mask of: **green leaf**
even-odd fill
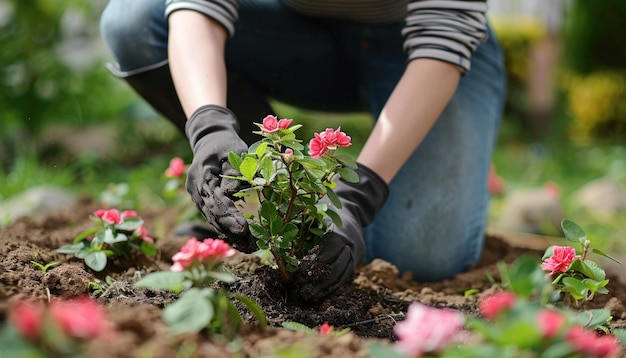
[[[263,157],[264,153],[265,154],[268,144],[267,142],[263,141],[256,147],[255,152],[256,156],[259,158]]]
[[[619,264],[621,264],[621,262],[617,259],[609,255],[598,249],[594,248],[591,249],[592,253],[597,254],[612,260],[613,261]]]
[[[583,274],[588,277],[593,279],[597,281],[601,281],[606,278],[606,274],[604,270],[594,261],[588,260],[575,259],[571,264],[570,269],[574,270]]]
[[[268,156],[264,156],[261,160],[260,167],[260,171],[263,178],[268,182],[269,182],[271,177],[272,177],[274,169],[274,165],[272,159]]]
[[[359,181],[359,176],[354,170],[346,168],[339,168],[337,171],[341,178],[346,181],[352,183],[358,183]]]
[[[84,242],[79,242],[77,243],[64,245],[54,250],[56,252],[63,254],[75,254],[85,248],[85,246]]]
[[[589,329],[594,329],[598,327],[608,323],[612,317],[610,311],[605,309],[589,309],[591,310],[586,310],[579,313],[573,319],[578,323]]]
[[[102,229],[98,227],[94,227],[85,230],[75,237],[74,242],[75,244],[78,243],[89,236],[97,232]]]
[[[207,276],[208,276],[216,280],[228,283],[231,283],[236,281],[236,277],[228,272],[212,271],[211,272],[207,272]]]
[[[97,272],[101,271],[106,267],[107,261],[107,257],[105,253],[101,251],[95,251],[88,253],[84,260],[86,265],[90,268]]]
[[[275,236],[279,235],[282,230],[283,226],[283,220],[281,216],[276,213],[277,214],[270,218],[269,229],[270,236]]]
[[[189,288],[190,284],[186,282],[186,274],[183,272],[159,271],[157,272],[151,273],[145,276],[133,284],[134,287],[145,287],[171,291],[177,293]]]
[[[229,151],[228,158],[229,162],[233,167],[235,170],[240,171],[239,169],[242,162],[242,159],[240,155],[239,154],[232,151],[230,153]]]
[[[243,161],[240,166],[240,171],[243,176],[250,182],[253,182],[254,177],[256,173],[257,165],[257,160],[252,157],[248,156]]]
[[[290,330],[299,331],[309,334],[311,334],[315,333],[315,331],[309,327],[301,323],[290,321],[285,321],[280,325],[285,328]]]
[[[340,209],[343,207],[339,198],[333,190],[329,188],[326,188],[326,194],[331,203],[338,209]]]
[[[335,159],[346,167],[349,168],[353,169],[357,169],[357,164],[353,156],[345,154],[336,154],[335,152],[334,157]]]
[[[295,224],[291,223],[287,223],[283,228],[281,234],[285,241],[290,242],[294,240],[297,236],[299,232],[298,228]]]
[[[192,288],[183,293],[179,299],[173,303],[165,307],[162,312],[162,317],[165,322],[170,325],[171,331],[175,334],[188,332],[189,333],[197,333],[208,326],[213,318],[215,313],[213,305],[210,299],[213,295],[213,292],[207,288],[204,289]]]
[[[116,224],[115,227],[117,230],[130,231],[134,231],[138,229],[139,227],[143,225],[144,221],[141,219],[134,217],[128,217],[130,218],[125,218],[123,222],[119,224]]]
[[[564,286],[563,291],[570,293],[575,300],[578,300],[586,298],[589,290],[583,282],[575,278],[571,277],[565,277],[562,281]]]
[[[156,245],[153,244],[145,241],[142,241],[140,245],[140,249],[143,254],[147,256],[154,256],[156,255],[158,250],[157,249]]]
[[[579,243],[584,246],[586,239],[587,241],[587,236],[583,229],[573,222],[567,219],[563,219],[561,223],[562,228],[566,238],[570,241]]]
[[[264,227],[257,223],[250,223],[249,226],[250,232],[255,238],[260,239],[267,241],[270,237],[269,233]]]
[[[99,232],[96,236],[104,242],[104,243],[108,244],[112,244],[120,242],[128,241],[128,236],[122,233],[116,233],[114,234],[112,230],[108,229],[103,232]]]
[[[266,315],[262,308],[252,299],[246,296],[238,294],[234,294],[232,298],[236,299],[245,305],[248,310],[253,314],[258,321],[261,327],[265,327],[267,324],[267,320]]]
[[[333,210],[332,209],[328,209],[325,213],[328,217],[330,217],[334,224],[339,228],[341,228],[343,224],[341,217]]]
[[[519,320],[512,322],[502,329],[500,338],[498,341],[502,344],[507,345],[511,344],[521,348],[528,348],[537,346],[542,341],[542,335],[535,322],[519,319]]]

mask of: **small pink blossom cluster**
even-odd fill
[[[497,317],[500,313],[505,312],[511,309],[514,305],[517,299],[514,293],[507,291],[503,291],[488,296],[482,300],[479,304],[479,309],[482,315],[487,319],[491,320]]]
[[[118,210],[113,208],[114,209],[101,209],[97,210],[93,213],[95,217],[99,218],[102,222],[111,225],[115,225],[123,223],[125,218],[135,218],[139,219],[139,216],[137,212],[133,210],[126,210],[120,213]],[[152,244],[156,241],[148,235],[147,229],[143,226],[139,226],[135,231],[135,235],[140,238],[144,241]]]
[[[23,338],[36,342],[45,339],[45,329],[49,321],[65,335],[71,337],[79,339],[105,339],[110,337],[113,332],[113,325],[107,320],[104,310],[92,298],[84,297],[73,300],[55,300],[48,307],[41,302],[25,301],[20,301],[13,306],[9,314],[9,320]]]
[[[583,354],[587,357],[612,358],[617,357],[621,349],[621,345],[614,335],[599,335],[594,331],[588,330],[579,325],[573,325],[568,331],[565,336],[565,340],[579,353]]]
[[[183,246],[178,253],[172,256],[172,260],[175,263],[171,266],[170,270],[174,272],[180,272],[193,266],[197,263],[207,265],[214,265],[222,260],[235,254],[235,251],[225,242],[223,240],[207,238],[202,241],[196,240],[198,239],[192,236]]]
[[[176,158],[171,159],[168,167],[165,172],[165,176],[168,177],[173,178],[180,177],[185,174],[185,164],[182,158],[178,157],[174,157]]]
[[[329,150],[335,150],[339,147],[347,147],[351,145],[351,137],[346,135],[346,133],[342,132],[339,128],[335,130],[328,128],[324,131],[319,133],[315,133],[309,144],[309,154],[314,158],[320,158]]]
[[[438,309],[414,301],[409,307],[407,313],[406,318],[395,326],[394,331],[398,338],[398,349],[403,353],[413,357],[420,357],[427,352],[433,352],[442,349],[452,341],[456,334],[460,332],[464,323],[464,318],[461,313],[446,309]]]
[[[545,271],[550,271],[550,276],[560,272],[562,273],[567,272],[572,262],[576,257],[576,253],[574,248],[567,246],[554,246],[553,251],[553,255],[545,259],[543,263],[539,266]]]
[[[278,120],[277,116],[269,115],[264,118],[262,122],[261,131],[265,133],[273,133],[279,131],[279,129],[288,129],[291,124],[293,120],[291,119],[282,119]]]

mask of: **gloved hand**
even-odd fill
[[[242,251],[250,251],[251,238],[247,222],[235,205],[232,199],[232,194],[237,193],[240,182],[236,180],[222,178],[221,174],[235,176],[239,174],[228,161],[228,155],[231,150],[237,153],[247,152],[249,146],[238,136],[239,124],[234,114],[226,108],[214,105],[206,105],[197,109],[188,120],[185,127],[185,132],[190,142],[193,153],[193,159],[188,171],[186,183],[186,188],[196,206],[211,225],[217,230],[224,235],[226,240]]]
[[[312,254],[304,258],[299,265],[298,281],[300,293],[303,298],[310,300],[319,300],[329,294],[352,277],[356,269],[357,265],[361,263],[365,253],[365,246],[362,229],[371,223],[384,203],[388,195],[388,186],[376,173],[363,165],[359,164],[357,171],[360,179],[358,183],[351,183],[341,180],[334,190],[340,199],[343,207],[337,211],[342,220],[343,226],[339,229],[331,223],[328,227],[328,231]]]

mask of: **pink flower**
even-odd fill
[[[293,120],[291,119],[282,119],[278,120],[276,116],[268,115],[263,120],[262,126],[261,128],[262,132],[267,133],[273,133],[281,129],[288,129]]]
[[[576,351],[585,354],[586,356],[593,357],[612,358],[617,356],[621,348],[621,345],[615,337],[611,335],[598,336],[594,331],[586,330],[581,325],[575,325],[566,333],[565,340],[573,346]]]
[[[348,136],[343,132],[339,128],[335,130],[328,128],[324,131],[319,133],[314,133],[314,137],[309,144],[309,154],[314,158],[319,158],[325,154],[327,150],[336,150],[338,146],[343,147],[351,146],[351,137]]]
[[[310,156],[314,158],[319,158],[325,154],[328,149],[328,147],[326,143],[322,137],[319,133],[315,133],[314,138],[310,141],[309,145],[309,149],[308,151]]]
[[[43,325],[43,316],[44,308],[42,304],[36,302],[26,301],[22,301],[15,304],[12,308],[9,315],[9,319],[20,335],[30,340],[35,340],[40,336]]]
[[[549,309],[544,309],[539,310],[537,317],[537,322],[540,329],[544,338],[551,338],[555,336],[563,327],[565,323],[565,319],[564,315],[557,311]]]
[[[185,165],[184,161],[180,158],[178,157],[174,157],[176,158],[171,159],[168,167],[165,172],[166,177],[177,177],[182,176],[185,172]]]
[[[122,217],[118,211],[117,209],[111,209],[107,210],[99,209],[94,212],[94,215],[99,218],[104,222],[105,222],[109,224],[118,224],[122,222]]]
[[[323,335],[328,335],[330,334],[332,330],[332,326],[327,322],[325,322],[321,325],[320,329],[320,333]]]
[[[110,324],[107,320],[103,309],[92,299],[87,297],[69,301],[55,301],[50,306],[50,314],[53,319],[58,325],[62,332],[70,336],[78,338],[87,339],[98,337],[102,337],[109,334]]]
[[[232,256],[235,252],[227,243],[222,240],[208,238],[203,241],[198,241],[195,237],[191,237],[183,246],[179,252],[173,255],[172,259],[174,262],[170,269],[171,271],[178,272],[182,271],[192,266],[197,262],[206,263],[210,264],[221,260],[224,258]]]
[[[576,256],[575,249],[571,247],[567,246],[554,246],[553,251],[553,255],[545,260],[540,266],[544,271],[550,271],[550,276],[558,272],[567,272],[570,265]]]
[[[155,240],[152,238],[148,236],[147,229],[143,226],[139,226],[136,230],[136,234],[144,241],[149,243],[154,244]]]
[[[330,129],[332,128],[327,128],[324,132],[320,133],[326,144],[329,150],[336,150],[337,146],[346,147],[351,145],[351,137],[346,135],[344,132],[340,131],[340,127],[336,130]]]
[[[283,156],[283,157],[286,162],[290,162],[294,157],[294,152],[291,148],[287,148],[284,153]]]
[[[138,213],[134,210],[126,210],[120,214],[122,219],[133,217],[138,217]]]
[[[460,330],[464,322],[463,315],[457,312],[445,309],[438,309],[427,306],[417,302],[415,302],[410,305],[405,319],[397,324],[393,330],[398,337],[398,349],[405,354],[412,356],[420,356],[426,352],[431,352],[445,347]]]
[[[504,292],[499,292],[486,297],[479,304],[479,309],[481,313],[484,317],[488,319],[492,319],[502,312],[511,308],[515,304],[516,300],[516,296],[511,292],[507,291],[502,291]]]
[[[488,177],[488,189],[490,193],[496,195],[505,193],[505,183],[502,177],[500,177],[497,173],[494,165],[491,165]]]

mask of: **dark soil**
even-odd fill
[[[393,327],[412,301],[417,301],[436,307],[450,307],[471,315],[477,315],[477,303],[480,298],[496,289],[499,281],[496,263],[500,261],[511,262],[522,254],[541,255],[546,243],[538,239],[523,248],[504,237],[487,236],[482,260],[479,265],[447,281],[435,283],[417,283],[408,275],[401,275],[392,264],[378,260],[360,268],[352,281],[321,302],[302,302],[276,281],[276,273],[261,265],[256,257],[239,253],[228,259],[226,265],[239,279],[228,287],[229,291],[252,297],[266,311],[269,327],[260,328],[253,315],[242,308],[241,313],[246,322],[239,332],[239,338],[229,344],[220,343],[203,334],[171,337],[160,317],[162,308],[177,298],[175,294],[153,289],[133,288],[132,283],[148,272],[169,269],[169,259],[188,238],[173,236],[175,212],[144,210],[140,212],[150,233],[158,226],[167,227],[166,234],[159,238],[159,257],[153,260],[141,260],[132,264],[115,263],[99,274],[92,272],[78,259],[52,251],[72,241],[78,233],[94,224],[87,216],[99,207],[97,202],[84,198],[75,208],[37,219],[21,219],[0,232],[0,323],[6,320],[7,309],[12,302],[26,298],[47,301],[52,297],[70,298],[91,293],[90,282],[99,280],[104,283],[108,275],[115,280],[98,298],[117,328],[116,342],[93,342],[89,347],[91,357],[214,357],[235,356],[266,357],[291,349],[298,349],[299,357],[366,357],[368,345],[373,342],[390,343],[394,340]],[[626,327],[626,287],[609,272],[609,295],[599,295],[584,308],[609,308],[613,315],[613,327]],[[316,328],[326,321],[338,329],[349,327],[352,332],[339,338],[284,329],[281,325],[286,321],[292,321]],[[62,263],[44,273],[32,264],[33,260],[43,264],[56,260]],[[478,293],[465,297],[464,292],[474,288]]]

